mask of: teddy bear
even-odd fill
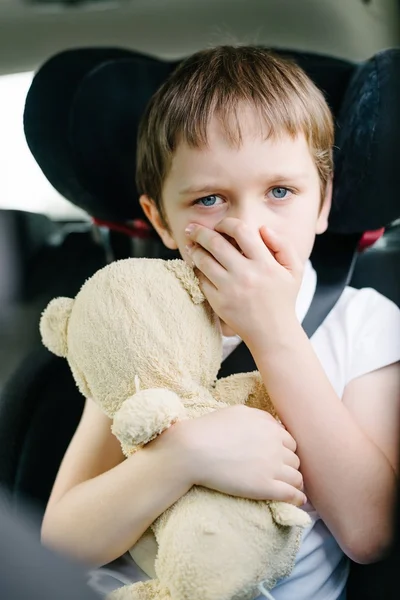
[[[194,270],[181,259],[129,258],[112,263],[101,269],[85,282],[75,299],[58,297],[52,300],[42,314],[40,328],[43,343],[52,353],[67,359],[74,378],[83,396],[92,399],[110,419],[110,425],[126,457],[138,451],[179,420],[190,419],[234,405],[246,405],[266,411],[278,418],[259,373],[242,373],[222,379],[217,378],[222,359],[222,336],[218,319],[203,295]],[[122,587],[109,596],[113,600],[252,600],[258,596],[260,582],[269,590],[292,571],[303,529],[311,523],[306,512],[290,504],[271,501],[258,501],[235,497],[194,485],[183,497],[161,515],[131,550],[131,555],[152,579]],[[149,556],[149,536],[153,536],[153,556]]]

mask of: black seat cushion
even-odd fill
[[[58,469],[63,456],[80,420],[84,404],[84,400],[74,382],[67,362],[52,355],[40,345],[27,356],[6,386],[0,398],[0,484],[11,492],[11,499],[16,509],[28,499],[43,515]]]
[[[36,257],[48,243],[49,237],[55,231],[55,226],[46,216],[19,210],[0,210],[0,304],[14,303],[26,299],[27,295],[27,287],[26,283]]]

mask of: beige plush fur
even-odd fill
[[[234,375],[217,381],[217,374],[221,365],[222,339],[217,319],[203,296],[193,270],[180,260],[166,261],[155,259],[128,259],[113,263],[99,271],[83,285],[75,300],[59,298],[52,301],[42,315],[40,326],[43,342],[54,353],[67,359],[78,386],[85,397],[91,397],[112,420],[112,431],[120,441],[124,454],[129,456],[178,420],[197,417],[230,405],[245,404],[275,413],[259,373]],[[293,568],[302,528],[309,524],[308,514],[289,504],[241,499],[196,486],[159,517],[131,551],[132,555],[153,580],[121,588],[110,596],[115,600],[250,600],[258,596],[257,585],[264,579],[270,589],[277,580],[288,575]]]

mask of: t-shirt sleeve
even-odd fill
[[[353,335],[351,340],[350,365],[348,376],[348,382],[358,377],[394,363],[400,361],[400,309],[390,300],[373,289],[367,288],[356,293],[358,297],[351,309],[351,315]]]

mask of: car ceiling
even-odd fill
[[[33,70],[55,53],[66,48],[80,46],[114,45],[127,47],[166,58],[176,58],[211,44],[222,43],[257,43],[277,47],[287,47],[324,53],[357,60],[365,59],[381,49],[400,45],[400,3],[396,0],[87,0],[68,0],[68,5],[57,0],[0,0],[0,74]]]

